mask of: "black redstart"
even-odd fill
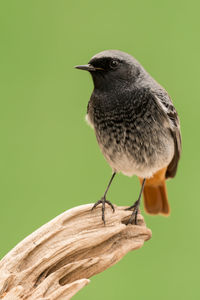
[[[127,209],[134,210],[129,222],[134,220],[137,225],[137,216],[142,193],[144,198],[144,206],[147,213],[169,215],[170,210],[168,202],[165,179],[175,176],[181,152],[181,140],[179,120],[177,113],[168,94],[163,87],[158,84],[146,71],[137,60],[128,54],[117,50],[106,50],[96,55],[85,65],[76,66],[77,69],[89,71],[92,76],[94,87],[87,109],[87,120],[94,129],[98,143],[103,154],[113,171],[110,181],[102,198],[94,204],[94,208],[101,203],[102,205],[102,219],[105,224],[105,203],[109,204],[114,212],[114,206],[106,198],[107,192],[116,173],[121,172],[128,176],[137,175],[141,183],[141,190],[137,201]]]

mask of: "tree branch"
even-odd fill
[[[21,299],[34,300],[38,299],[43,300],[63,300],[69,299],[82,288],[89,283],[89,278],[98,273],[103,271],[119,261],[127,252],[140,248],[151,236],[151,231],[147,228],[141,215],[138,215],[138,225],[126,224],[131,215],[131,211],[124,211],[125,207],[115,207],[115,214],[111,211],[110,207],[106,207],[106,226],[103,225],[101,218],[101,206],[91,212],[92,204],[85,205],[73,208],[56,217],[23,240],[0,261],[0,298],[6,300]]]

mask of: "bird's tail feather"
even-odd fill
[[[146,180],[143,192],[144,203],[144,207],[146,212],[153,215],[160,214],[167,216],[170,214],[170,205],[169,207],[167,192],[165,178],[165,170],[159,170],[152,178],[146,179]],[[140,179],[141,184],[142,183],[142,179]]]

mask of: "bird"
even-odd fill
[[[105,225],[105,213],[106,203],[115,211],[113,204],[107,200],[107,193],[116,174],[121,173],[127,176],[131,177],[135,175],[139,178],[141,185],[140,193],[136,201],[126,210],[131,210],[132,213],[128,223],[132,223],[139,224],[137,219],[142,195],[144,200],[144,208],[146,212],[152,215],[161,214],[167,216],[170,214],[170,209],[166,186],[166,179],[175,177],[181,153],[181,144],[180,121],[176,110],[168,93],[144,68],[132,55],[118,50],[104,50],[91,58],[88,64],[75,66],[76,69],[88,71],[92,77],[94,87],[87,108],[86,120],[94,130],[98,144],[106,160],[112,169],[112,176],[104,193],[101,199],[96,202],[92,209],[102,204],[102,220]]]

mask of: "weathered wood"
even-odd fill
[[[110,207],[106,207],[106,226],[102,223],[101,216],[101,206],[91,212],[92,204],[85,205],[73,208],[56,217],[23,240],[0,261],[0,298],[6,300],[17,300],[21,299],[34,300],[63,300],[69,299],[88,283],[91,276],[103,271],[119,261],[127,252],[140,248],[144,242],[151,237],[151,231],[147,228],[141,215],[138,215],[138,225],[126,225],[127,221],[131,215],[131,211],[124,211],[125,207],[115,207],[115,214],[111,211]]]

